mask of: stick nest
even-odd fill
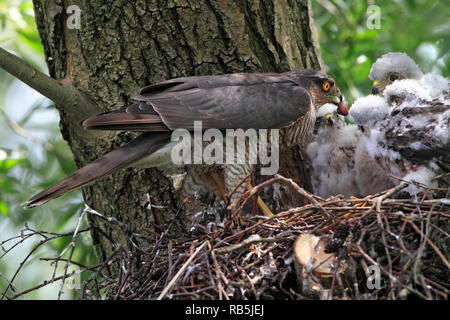
[[[407,185],[402,184],[392,189],[362,199],[334,197],[324,199],[308,193],[290,180],[277,175],[272,182],[280,182],[289,185],[305,198],[305,205],[277,213],[271,217],[254,215],[242,216],[236,224],[236,216],[245,204],[253,199],[258,190],[258,186],[250,190],[239,199],[235,217],[230,217],[221,224],[213,223],[209,215],[202,216],[189,235],[182,239],[170,240],[162,234],[153,235],[156,239],[151,248],[121,248],[114,259],[120,261],[121,267],[116,278],[103,277],[101,281],[91,282],[83,287],[83,298],[94,298],[99,288],[106,290],[108,297],[118,299],[338,299],[447,299],[449,288],[449,232],[450,202],[448,198],[432,199],[430,191],[425,189],[420,198],[410,199],[396,199],[395,195]],[[328,261],[319,261],[315,258],[303,257],[304,262],[299,262],[293,250],[295,239],[308,233],[321,241],[325,255],[334,260],[328,273],[317,272],[318,268]]]

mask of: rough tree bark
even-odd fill
[[[162,80],[183,76],[218,74],[237,72],[280,72],[301,68],[322,69],[320,53],[314,31],[310,2],[306,0],[238,0],[234,1],[216,0],[197,1],[183,0],[151,0],[123,1],[91,0],[57,1],[34,0],[37,24],[44,48],[50,75],[64,85],[72,85],[84,93],[98,106],[98,110],[89,110],[82,105],[79,110],[64,110],[59,106],[62,133],[72,149],[77,166],[82,166],[131,139],[135,134],[124,132],[86,132],[77,124],[80,120],[96,112],[104,112],[129,104],[139,88]],[[164,227],[168,222],[175,221],[170,230],[173,237],[186,230],[186,216],[190,214],[184,208],[180,210],[181,200],[171,183],[158,169],[139,170],[128,169],[101,180],[83,189],[84,199],[89,206],[106,216],[116,218],[129,228],[125,233],[120,227],[105,222],[91,215],[89,219],[104,230],[109,237],[126,246],[128,235],[142,227],[150,227],[155,214],[160,219],[155,221]],[[292,177],[301,185],[308,185],[307,175],[297,149],[293,149],[291,155],[283,155],[281,173]],[[99,259],[103,261],[115,250],[108,238],[94,231],[93,237]],[[70,5],[77,5],[81,10],[81,27],[77,29],[67,29],[68,9]],[[148,192],[153,204],[160,206],[149,211],[146,205]]]

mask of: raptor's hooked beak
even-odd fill
[[[380,91],[380,82],[377,80],[376,79],[373,83],[372,92],[372,94],[378,94]]]
[[[345,116],[349,114],[348,105],[348,104],[344,99],[343,95],[339,92],[335,97],[334,95],[334,99],[333,103],[338,106],[338,108],[337,110],[339,114]]]

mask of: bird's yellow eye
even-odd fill
[[[392,82],[398,80],[400,77],[396,74],[390,74],[389,76],[389,80]]]
[[[322,85],[323,90],[326,92],[330,89],[332,85],[330,81],[325,81]]]

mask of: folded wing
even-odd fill
[[[239,128],[246,129],[275,128],[287,126],[308,112],[311,105],[311,98],[309,92],[284,74],[266,74],[236,74],[179,78],[163,82],[143,88],[135,99],[140,102],[128,107],[89,118],[83,122],[84,128],[89,129],[124,130],[143,131],[164,131],[182,128],[190,130],[194,129],[194,121],[202,121],[203,129],[212,128],[224,129]]]

